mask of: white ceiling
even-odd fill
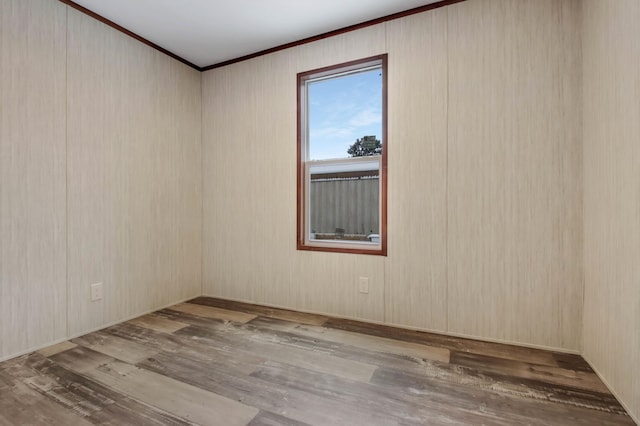
[[[73,0],[78,4],[200,67],[205,67],[292,42],[436,2],[436,0],[107,0]]]

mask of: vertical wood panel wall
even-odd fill
[[[201,291],[201,271],[200,76],[198,72],[75,10],[69,9],[68,63],[69,265],[70,334],[76,334],[181,300],[198,295]],[[103,301],[91,302],[88,296],[89,284],[103,281],[105,296]]]
[[[447,93],[448,89],[447,58],[447,25],[448,7],[386,23],[389,79],[388,104],[389,108],[388,211],[388,254],[385,267],[385,322],[445,332],[447,328],[447,190]]]
[[[54,0],[0,0],[0,226],[0,359],[201,294],[201,78],[200,73]],[[104,300],[90,302],[90,283],[104,282]]]
[[[449,332],[580,350],[582,313],[582,183],[580,14],[578,0],[492,1],[468,1],[449,8],[448,221]]]
[[[203,267],[206,284],[205,293],[222,297],[356,317],[383,322],[384,260],[377,256],[346,256],[334,253],[305,253],[296,251],[295,229],[296,211],[296,73],[358,58],[373,56],[385,52],[385,35],[383,25],[246,61],[203,74],[203,166],[204,216]],[[359,276],[371,277],[371,290],[369,294],[357,293],[357,280]]]
[[[65,96],[66,8],[59,3],[46,0],[1,0],[0,5],[0,359],[66,336],[66,249]]]
[[[580,351],[582,280],[582,191],[580,31],[578,1],[473,0],[367,28],[203,73],[204,229],[204,294],[485,338]],[[389,257],[295,251],[296,73],[381,53],[389,53]],[[359,275],[371,278],[370,294],[358,294],[356,283]]]
[[[584,97],[584,164],[585,176],[584,209],[585,279],[584,320],[584,356],[615,392],[635,419],[640,424],[640,374],[638,368],[640,357],[640,42],[640,3],[632,0],[588,0],[583,3]]]

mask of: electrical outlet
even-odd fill
[[[359,277],[359,292],[362,293],[369,293],[369,278],[367,277]]]
[[[95,284],[91,284],[91,301],[95,301],[102,300],[103,298],[103,283],[93,283]]]

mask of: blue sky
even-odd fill
[[[347,150],[357,139],[369,135],[375,135],[380,140],[382,133],[382,78],[380,69],[368,71],[313,83],[309,84],[309,131],[310,147],[309,158],[313,160],[349,157]]]

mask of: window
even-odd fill
[[[387,55],[383,55],[298,74],[298,119],[297,246],[299,250],[309,250],[386,255],[386,190],[387,168],[386,111],[386,71]]]

